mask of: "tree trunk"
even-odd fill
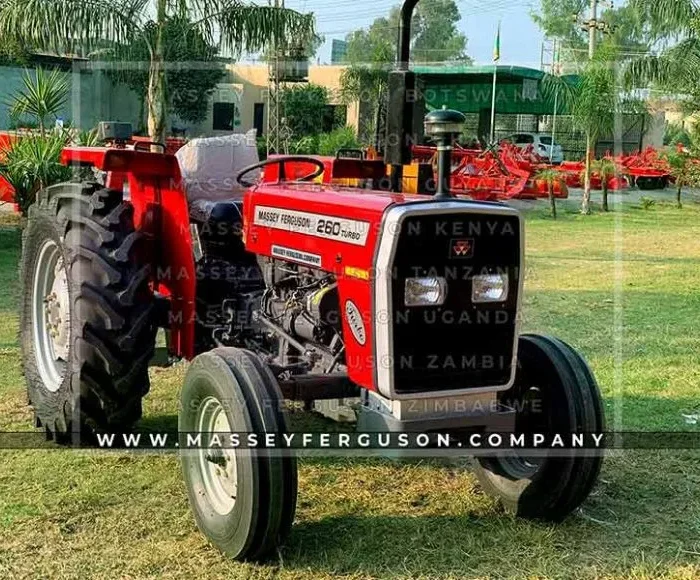
[[[581,213],[586,215],[590,214],[591,177],[591,165],[593,152],[592,149],[592,141],[590,133],[587,133],[586,142],[586,160],[585,164],[584,187],[583,197],[582,198]]]
[[[166,82],[164,64],[164,56],[163,33],[166,21],[166,0],[158,0],[157,13],[157,20],[158,30],[151,60],[149,74],[148,101],[148,130],[151,141],[158,143],[165,143],[166,101]],[[157,152],[160,148],[154,148]]]
[[[551,214],[554,220],[557,216],[556,213],[556,203],[554,193],[554,184],[551,180],[548,184],[548,192],[551,211]]]
[[[679,178],[676,183],[677,187],[677,208],[682,208],[681,198],[682,190],[682,182]]]
[[[146,95],[141,94],[140,98],[139,109],[138,126],[137,130],[140,135],[147,131],[146,122]]]
[[[602,186],[602,207],[603,211],[607,212],[609,211],[608,204],[608,189],[607,178],[601,178]]]

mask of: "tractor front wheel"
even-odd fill
[[[122,193],[93,184],[68,183],[54,186],[38,193],[36,204],[31,206],[23,236],[21,269],[22,291],[20,319],[20,337],[29,401],[34,408],[37,424],[45,428],[49,436],[61,441],[72,434],[91,434],[96,431],[129,429],[141,416],[141,400],[149,388],[148,363],[153,353],[156,333],[153,296],[149,288],[150,268],[145,236],[134,228],[132,205],[122,199]]]
[[[194,358],[187,373],[181,395],[179,431],[183,437],[200,437],[196,448],[181,441],[181,463],[190,503],[198,527],[214,546],[235,560],[263,560],[277,549],[289,533],[295,515],[297,492],[297,469],[295,457],[271,450],[247,449],[233,446],[229,438],[230,433],[239,433],[240,441],[245,443],[246,434],[257,434],[260,441],[265,433],[283,434],[288,430],[282,406],[282,396],[275,378],[264,363],[250,351],[233,348],[218,348]]]
[[[598,387],[592,373],[583,359],[572,347],[555,338],[536,335],[522,335],[519,341],[518,369],[514,386],[502,395],[502,401],[516,408],[516,433],[601,433],[604,429],[603,407]],[[597,479],[602,463],[600,454],[586,454],[567,456],[525,456],[513,454],[477,458],[476,474],[485,492],[500,498],[506,509],[522,517],[558,522],[562,520],[586,499]]]

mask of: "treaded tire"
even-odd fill
[[[235,455],[235,502],[223,506],[207,481],[201,450],[181,446],[181,463],[190,503],[198,527],[214,546],[233,559],[257,561],[266,560],[284,542],[291,529],[296,507],[297,491],[297,466],[295,457],[263,449],[238,449],[229,451]],[[282,406],[282,396],[274,376],[259,358],[247,350],[221,347],[200,355],[194,359],[186,375],[181,395],[179,431],[182,435],[200,432],[201,418],[209,401],[216,399],[225,415],[231,433],[269,433],[287,433],[287,422]]]
[[[156,330],[153,297],[149,287],[148,245],[144,234],[134,230],[133,207],[124,200],[121,192],[103,188],[97,184],[68,183],[53,186],[39,193],[37,201],[29,210],[27,225],[23,233],[23,247],[20,274],[23,287],[20,321],[20,340],[29,401],[34,408],[38,426],[43,426],[49,436],[61,441],[71,434],[91,435],[104,430],[128,430],[142,415],[141,399],[149,391],[148,362],[153,356]],[[68,353],[60,386],[54,390],[48,389],[39,370],[38,353],[34,332],[37,317],[32,296],[40,248],[54,243],[59,249],[66,276],[70,309]]]
[[[571,347],[559,339],[537,335],[521,335],[519,342],[518,369],[514,386],[502,394],[502,400],[512,403],[525,400],[526,391],[532,393],[532,387],[539,389],[542,412],[534,419],[526,413],[519,413],[516,422],[516,432],[604,432],[604,412],[598,385],[583,358]],[[523,517],[557,522],[561,521],[584,501],[592,489],[598,477],[602,463],[602,456],[588,454],[569,457],[543,457],[525,467],[521,466],[520,460],[501,456],[476,458],[476,474],[485,492],[500,498],[506,510]]]

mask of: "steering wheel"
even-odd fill
[[[261,169],[269,165],[276,164],[279,166],[279,181],[286,181],[285,164],[289,162],[300,162],[309,163],[316,166],[314,170],[308,174],[294,181],[305,181],[314,179],[323,174],[325,170],[325,166],[323,162],[312,157],[302,156],[282,156],[278,158],[268,159],[244,168],[239,172],[236,178],[237,183],[242,186],[248,188],[255,186],[255,182],[244,179],[247,174],[257,169]]]

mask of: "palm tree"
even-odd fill
[[[561,172],[552,168],[547,168],[538,172],[534,177],[535,180],[544,182],[547,186],[548,190],[548,196],[550,205],[551,215],[555,220],[557,216],[556,209],[556,203],[554,193],[555,185],[563,183],[563,178]]]
[[[608,202],[608,184],[609,180],[619,174],[619,170],[616,163],[610,157],[604,157],[598,160],[594,160],[591,166],[591,171],[599,176],[601,180],[602,198],[602,208],[605,212],[609,211]]]
[[[648,116],[647,104],[636,98],[622,95],[622,83],[617,74],[618,53],[616,47],[607,43],[599,46],[593,58],[583,64],[578,82],[574,83],[570,79],[548,75],[543,84],[543,92],[551,96],[556,91],[565,108],[572,112],[574,126],[586,134],[586,151],[584,177],[584,193],[582,198],[581,213],[590,214],[591,179],[592,167],[595,157],[595,144],[601,136],[613,134],[618,116],[627,114]]]
[[[49,50],[62,54],[103,49],[107,46],[127,46],[137,37],[147,37],[143,29],[155,14],[156,31],[153,40],[149,42],[149,77],[147,99],[149,135],[152,141],[163,142],[167,109],[164,36],[165,26],[171,18],[185,18],[192,23],[192,27],[209,43],[230,54],[260,51],[271,41],[279,47],[287,38],[306,39],[314,34],[313,15],[303,15],[293,10],[244,3],[240,0],[113,0],[109,2],[98,0],[0,0],[0,38],[19,41],[22,45]]]
[[[677,44],[666,48],[659,53],[632,60],[625,69],[625,81],[628,86],[638,86],[651,83],[672,91],[676,94],[684,94],[692,96],[696,102],[700,96],[700,37],[700,5],[694,0],[632,0],[630,5],[640,16],[642,20],[648,22],[652,39],[664,47],[668,39],[673,39]]]
[[[23,87],[16,93],[10,104],[10,114],[15,120],[27,115],[33,116],[37,121],[41,135],[45,135],[46,124],[47,118],[56,117],[67,101],[69,92],[69,87],[66,75],[55,69],[49,72],[40,67],[36,69],[34,77],[26,70],[22,79]]]
[[[697,182],[698,167],[694,156],[688,151],[683,148],[679,147],[674,150],[667,152],[664,157],[668,163],[670,175],[675,179],[677,208],[682,208],[682,203],[681,199],[682,193],[682,188]]]

